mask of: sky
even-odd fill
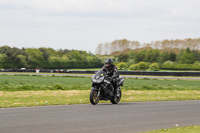
[[[12,47],[24,48],[32,48],[47,47],[57,49],[68,49],[83,50],[94,53],[95,50],[98,44],[102,43],[111,42],[117,39],[127,39],[133,41],[138,41],[141,43],[149,43],[153,41],[168,39],[175,39],[196,38],[200,38],[200,0],[0,0],[0,46],[8,45]]]

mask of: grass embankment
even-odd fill
[[[0,95],[1,99],[0,100],[0,107],[5,107],[3,108],[10,107],[22,107],[33,106],[52,105],[60,105],[81,104],[86,104],[90,103],[89,98],[90,90],[67,90],[69,91],[60,90],[54,91],[56,90],[47,90],[45,91],[0,91]],[[134,102],[153,101],[157,101],[178,100],[200,100],[200,91],[194,90],[177,91],[175,90],[145,90],[141,91],[127,90],[122,90],[123,95],[121,101],[122,102]],[[110,103],[110,101],[100,101],[100,103]]]
[[[89,103],[89,95],[91,87],[91,83],[90,78],[72,77],[65,77],[43,76],[14,76],[0,75],[0,107],[12,107],[31,106],[50,105],[81,104],[85,103]],[[200,100],[200,81],[172,80],[159,80],[137,79],[125,79],[124,87],[122,87],[122,91],[123,95],[121,101],[122,102],[130,102],[153,101],[179,100]],[[101,103],[106,101],[100,101]]]
[[[7,75],[0,75],[0,91],[13,91],[34,90],[90,90],[92,82],[91,83],[91,78],[79,77],[74,77],[64,76],[60,77],[52,76],[33,76],[17,75],[13,76]],[[125,82],[123,88],[126,90],[200,90],[200,82],[198,81],[178,80],[166,80],[146,79],[133,79],[129,78],[131,79],[125,79]]]
[[[156,131],[142,132],[143,133],[200,133],[200,125],[196,125],[194,126],[180,127],[172,128],[168,129],[154,130]]]

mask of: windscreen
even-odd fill
[[[104,76],[105,74],[106,73],[102,70],[98,71],[93,77],[94,79],[98,79]]]

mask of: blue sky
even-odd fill
[[[138,41],[142,43],[147,43],[153,41],[167,39],[200,38],[200,7],[199,9],[200,1],[198,0],[169,0],[165,1],[161,0],[0,0],[0,46],[7,45],[14,47],[36,47],[34,48],[43,47],[50,47],[56,49],[71,49],[84,50],[94,52],[98,44],[125,38],[132,41]]]

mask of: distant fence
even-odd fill
[[[155,71],[157,72],[149,71],[120,71],[118,72],[122,75],[142,75],[157,76],[200,76],[200,72],[159,72]],[[97,71],[68,71],[68,73],[84,74],[93,74]]]
[[[143,75],[158,76],[200,76],[200,72],[161,72],[157,71],[159,72],[155,71],[157,72],[149,71],[120,71],[119,73],[123,75]]]
[[[118,72],[122,75],[141,75],[158,76],[200,76],[200,72],[166,72],[154,71],[156,72],[152,71],[120,71]],[[39,72],[46,73],[66,73],[83,74],[93,74],[98,71],[85,71],[81,70],[83,71],[67,70],[66,69],[64,70],[48,69],[40,69]],[[36,69],[24,69],[26,70],[18,69],[3,69],[5,70],[0,70],[0,72],[36,72]]]

